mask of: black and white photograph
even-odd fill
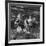
[[[44,17],[43,12],[43,6],[44,2],[43,4],[41,3],[42,4],[38,3],[39,4],[31,3],[32,2],[28,3],[22,2],[24,3],[20,2],[19,3],[17,2],[8,2],[7,5],[7,21],[8,25],[6,26],[8,27],[7,30],[8,28],[7,32],[8,36],[6,35],[8,38],[8,44],[21,43],[29,43],[27,42],[32,43],[39,42],[43,42],[43,15]]]

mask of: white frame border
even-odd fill
[[[32,42],[42,42],[43,40],[43,35],[42,37],[43,32],[42,27],[43,29],[43,13],[42,15],[43,11],[43,5],[41,4],[34,4],[22,3],[8,3],[8,21],[9,19],[9,5],[12,4],[20,4],[31,5],[40,5],[41,6],[40,9],[40,39],[35,39],[23,40],[11,40],[8,42],[9,44],[14,43],[21,43]],[[8,33],[9,31],[9,25],[8,26]],[[9,24],[9,20],[8,23]],[[8,34],[9,36],[9,33]]]

